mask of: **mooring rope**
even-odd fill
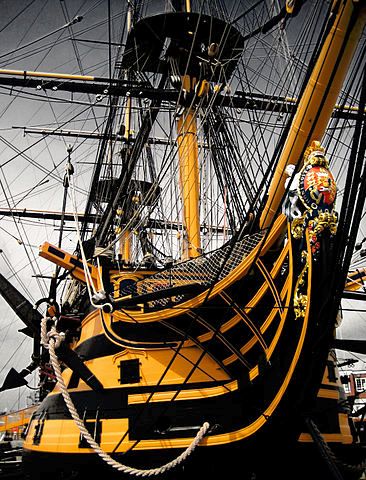
[[[93,450],[108,464],[115,469],[127,474],[144,477],[156,476],[164,473],[176,467],[188,458],[203,439],[208,432],[210,427],[209,423],[205,422],[199,430],[196,436],[186,450],[173,460],[159,467],[151,469],[138,469],[121,464],[112,458],[109,454],[105,452],[89,433],[80,417],[70,396],[62,376],[60,364],[57,357],[56,350],[64,340],[65,334],[56,330],[55,324],[56,318],[44,317],[41,323],[41,342],[44,347],[49,350],[50,359],[66,405],[70,413],[80,432]],[[47,324],[50,319],[54,323],[49,331],[47,331]]]
[[[338,467],[342,470],[348,472],[358,473],[359,474],[366,471],[366,461],[354,465],[346,463],[337,458],[337,457],[323,437],[319,429],[313,420],[308,417],[305,421],[309,429],[311,435],[315,443],[320,450],[322,455],[330,466],[334,468],[334,466]],[[335,471],[335,478],[343,479],[342,473]],[[336,477],[338,473],[339,477]]]

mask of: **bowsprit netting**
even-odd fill
[[[263,239],[265,232],[261,232],[246,236],[241,240],[234,243],[230,243],[218,249],[196,258],[176,264],[144,279],[128,285],[120,290],[120,297],[132,296],[132,298],[155,293],[160,292],[159,298],[154,298],[149,301],[149,308],[170,306],[172,302],[172,295],[174,295],[174,303],[182,302],[188,296],[199,293],[199,291],[209,287],[224,278],[238,266],[259,243]]]

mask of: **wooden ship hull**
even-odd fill
[[[285,472],[284,463],[289,451],[299,454],[297,439],[306,427],[306,420],[314,417],[314,412],[321,411],[316,400],[332,340],[333,323],[323,315],[333,307],[324,301],[329,291],[323,266],[333,257],[330,238],[322,238],[322,252],[314,262],[308,235],[305,250],[302,241],[293,239],[278,247],[278,232],[284,229],[285,217],[280,217],[269,235],[244,236],[239,253],[244,259],[212,289],[178,302],[171,291],[157,288],[163,282],[152,275],[140,281],[140,287],[155,285],[150,294],[122,297],[121,302],[129,302],[135,319],[137,310],[142,319],[131,325],[125,310],[108,313],[93,310],[82,322],[82,333],[75,350],[97,379],[102,379],[103,389],[91,391],[86,382],[68,368],[64,372],[65,383],[80,417],[103,450],[120,462],[136,469],[154,469],[174,459],[191,444],[203,424],[208,421],[210,429],[190,459],[175,468],[172,475],[184,478],[187,474],[201,472],[216,476],[235,471],[245,452],[243,475],[255,472],[266,476],[272,471]],[[40,405],[28,428],[23,457],[26,469],[40,464],[51,473],[55,467],[56,454],[59,469],[70,475],[77,464],[82,472],[90,472],[96,467],[113,474],[90,449],[69,414],[60,390],[57,386]],[[351,436],[348,423],[337,411],[335,426],[342,441],[349,442]],[[192,263],[204,263],[201,258],[180,266],[179,282],[192,281]],[[119,295],[119,282],[130,278],[131,273],[111,276],[115,293]],[[259,453],[265,449],[268,462],[258,470]],[[354,453],[355,460],[363,453],[361,449]],[[294,297],[303,299],[294,307]],[[292,476],[294,471],[290,468],[287,474]],[[255,245],[249,249],[244,244]]]
[[[365,451],[361,445],[354,445],[347,414],[339,409],[339,376],[329,381],[330,364],[327,352],[331,349],[333,325],[324,313],[332,310],[332,304],[324,301],[329,291],[323,266],[333,257],[329,234],[322,239],[322,250],[314,262],[308,235],[305,250],[301,240],[290,240],[278,248],[276,242],[286,220],[282,216],[268,235],[244,237],[243,243],[258,243],[212,292],[206,291],[185,301],[193,305],[189,308],[181,301],[179,310],[174,306],[177,296],[156,288],[155,293],[137,295],[134,303],[129,295],[131,312],[138,308],[144,321],[129,323],[125,310],[108,313],[94,309],[81,321],[82,333],[75,350],[95,379],[103,379],[101,388],[67,368],[63,374],[66,387],[80,417],[97,443],[118,462],[137,470],[156,469],[178,457],[190,445],[205,422],[210,425],[207,435],[185,463],[160,474],[182,478],[195,473],[205,473],[216,478],[226,473],[234,475],[244,454],[245,458],[240,468],[245,479],[254,473],[260,478],[274,472],[290,477],[294,475],[293,468],[283,468],[290,453],[300,464],[311,454],[311,468],[295,475],[304,479],[315,470],[330,476],[329,464],[336,469],[349,464],[355,468],[345,469],[345,478],[360,478]],[[59,474],[86,476],[95,471],[121,475],[104,464],[80,433],[64,401],[60,387],[56,386],[40,405],[29,424],[23,454],[25,471],[37,477],[40,463],[45,476],[53,473],[56,465]],[[320,455],[307,423],[310,419],[320,430],[322,435],[332,433],[330,444],[342,460],[344,445],[352,446],[339,466],[330,455]],[[120,281],[131,278],[131,273],[110,275],[118,303]],[[258,452],[265,452],[267,461],[259,468]],[[179,273],[187,281],[188,273],[181,267]],[[154,302],[164,303],[167,308],[154,307]],[[143,280],[151,285],[154,274]],[[295,307],[294,298],[303,298]],[[156,321],[161,325],[157,334]]]

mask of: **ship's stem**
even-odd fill
[[[180,182],[182,194],[184,223],[186,232],[184,241],[183,256],[186,258],[192,258],[196,257],[201,253],[200,232],[199,201],[199,172],[196,110],[187,107],[177,121],[177,127],[178,135],[177,139],[180,170]]]
[[[338,4],[338,11],[333,25],[325,41],[308,83],[300,100],[298,109],[293,121],[290,131],[272,180],[269,191],[268,198],[260,219],[260,228],[266,228],[271,225],[282,200],[285,190],[284,186],[285,178],[284,171],[288,164],[301,164],[305,150],[313,140],[321,140],[331,116],[359,39],[366,21],[366,7],[360,8],[353,0],[349,0],[344,3],[334,2],[333,9]]]

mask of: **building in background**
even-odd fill
[[[366,370],[364,364],[360,365],[363,369],[357,369],[357,362],[353,360],[355,366],[349,365],[347,369],[342,369],[340,373],[341,379],[347,398],[348,403],[352,408],[353,415],[355,420],[355,424],[358,431],[359,436],[362,441],[366,441]]]

